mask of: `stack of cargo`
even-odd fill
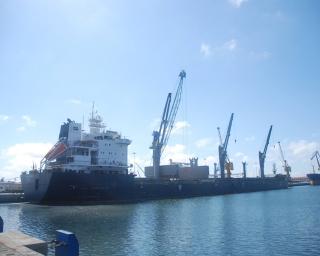
[[[209,175],[209,167],[207,166],[198,166],[198,159],[196,158],[191,158],[189,164],[179,163],[174,163],[172,162],[168,165],[161,165],[159,168],[159,177],[163,179],[173,179],[191,180],[208,179]],[[154,170],[153,166],[147,166],[149,167],[145,167],[145,174],[146,178],[154,178]]]
[[[179,178],[185,180],[195,180],[204,179],[208,179],[209,175],[209,167],[207,166],[191,166],[189,167],[183,167],[179,168]]]

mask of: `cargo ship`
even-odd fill
[[[307,176],[309,180],[311,185],[320,185],[320,173],[309,173],[311,174],[307,174]]]
[[[226,152],[233,116],[231,116],[225,141],[219,146],[220,178],[215,174],[214,178],[209,178],[209,166],[198,166],[198,158],[191,158],[189,163],[175,163],[171,161],[169,165],[160,165],[160,158],[169,137],[174,121],[181,97],[183,79],[186,73],[182,70],[177,91],[174,97],[169,92],[159,130],[153,132],[153,140],[151,148],[153,152],[153,166],[145,167],[145,178],[137,178],[134,174],[129,172],[130,166],[128,162],[128,147],[132,141],[122,136],[116,131],[106,129],[101,116],[93,108],[89,120],[89,132],[83,132],[81,124],[69,119],[61,125],[58,141],[41,160],[39,169],[34,168],[21,174],[21,181],[25,200],[32,203],[49,204],[98,204],[129,203],[157,199],[184,198],[200,196],[207,196],[288,188],[288,181],[286,175],[277,175],[273,177],[265,177],[264,173],[258,178],[247,178],[244,164],[244,178],[231,178],[231,165]],[[264,152],[259,154],[260,162],[264,163],[266,148]],[[225,167],[227,171],[227,176],[225,176]]]
[[[21,173],[21,180],[24,193],[24,198],[27,202],[46,204],[72,204],[125,203],[156,199],[193,197],[198,196],[207,196],[288,188],[288,181],[284,175],[279,175],[275,177],[255,178],[234,178],[230,177],[220,178],[209,178],[209,166],[198,166],[197,159],[191,159],[189,164],[176,163],[172,162],[168,165],[160,165],[158,179],[152,176],[152,167],[146,167],[146,178],[137,178],[133,173],[129,173],[129,166],[127,162],[127,148],[131,141],[122,137],[116,131],[99,131],[104,128],[101,117],[97,115],[90,118],[90,133],[83,133],[81,124],[70,120],[61,126],[59,140],[45,156],[41,162],[40,168]]]

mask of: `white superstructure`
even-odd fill
[[[63,124],[60,129],[59,140],[55,146],[49,151],[42,161],[41,166],[45,166],[46,169],[59,168],[66,170],[89,171],[95,169],[101,170],[110,168],[127,170],[128,164],[127,160],[128,156],[127,152],[128,146],[131,142],[130,140],[123,137],[116,131],[107,130],[102,118],[98,113],[93,110],[89,120],[89,132],[83,132],[81,123],[77,123],[68,119],[68,122]]]

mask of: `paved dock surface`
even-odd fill
[[[37,256],[46,255],[47,249],[47,244],[43,241],[27,235],[20,232],[14,231],[8,231],[0,234],[0,255],[3,256]]]

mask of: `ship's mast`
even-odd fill
[[[93,134],[99,134],[103,128],[104,129],[106,127],[103,122],[102,116],[98,115],[97,111],[94,110],[94,103],[93,101],[91,116],[89,119],[89,123],[90,133]]]

